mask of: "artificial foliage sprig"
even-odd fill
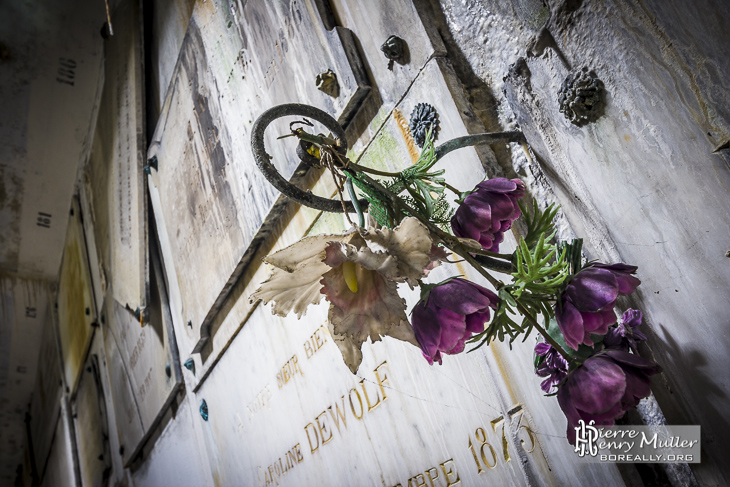
[[[524,238],[529,248],[544,234],[554,234],[554,220],[560,207],[553,204],[547,207],[545,211],[540,211],[536,200],[533,200],[532,211],[528,211],[528,207],[521,202],[517,202],[522,213],[524,221],[527,227],[527,234]]]
[[[400,198],[410,207],[411,211],[397,211],[389,203],[390,199],[383,197],[383,192],[370,183],[363,177],[353,174],[354,183],[363,192],[371,207],[371,212],[378,223],[384,226],[393,227],[404,217],[417,215],[427,219],[444,229],[446,229],[453,212],[446,198],[445,189],[447,185],[443,176],[445,170],[429,171],[437,161],[431,130],[426,135],[425,144],[417,162],[399,173],[385,173],[381,171],[373,172],[380,175],[388,174],[392,177],[378,181],[384,190],[394,195],[400,195],[405,192]]]

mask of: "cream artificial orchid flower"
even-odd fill
[[[250,301],[262,300],[266,304],[273,301],[272,312],[283,317],[293,310],[299,318],[305,313],[308,305],[319,303],[323,294],[330,303],[328,328],[350,370],[355,374],[362,360],[361,346],[369,338],[374,342],[387,335],[419,346],[405,314],[406,302],[397,294],[397,283],[406,282],[412,288],[448,255],[434,243],[429,230],[415,218],[408,217],[396,229],[376,228],[371,218],[369,228],[353,228],[342,234],[305,237],[296,243],[265,258],[264,261],[275,267],[271,275],[250,297]]]

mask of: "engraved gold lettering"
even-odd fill
[[[294,448],[294,450],[296,450],[297,459],[297,463],[301,463],[303,460],[303,456],[301,452],[301,448],[299,443],[297,443]]]
[[[413,484],[413,487],[426,487],[426,481],[424,475],[420,473],[410,479],[409,480],[409,487]],[[419,478],[420,476],[420,480],[419,482]]]
[[[527,433],[532,445],[530,449],[525,448],[525,440],[521,439],[521,445],[526,452],[529,453],[533,452],[536,446],[536,440],[534,435],[532,431],[529,427],[529,426],[524,425],[520,425],[520,428],[524,428]]]
[[[384,388],[384,384],[388,381],[388,377],[386,371],[384,370],[382,378],[381,377],[379,370],[381,367],[386,366],[387,368],[387,361],[383,361],[380,365],[377,366],[374,370],[375,375],[382,394],[382,400],[388,399]]]
[[[511,460],[508,449],[508,443],[505,430],[507,424],[503,424],[502,429],[502,445],[503,455],[506,462],[508,462]],[[504,423],[504,418],[505,417],[501,416],[492,420],[491,423],[494,432],[496,433],[496,428],[499,423]]]
[[[319,437],[316,429],[312,423],[308,423],[304,428],[307,435],[308,440],[310,447],[310,452],[312,453],[318,449],[319,447]],[[311,426],[313,431],[315,434],[316,446],[312,445],[311,439],[308,428],[310,427]]]
[[[452,458],[440,464],[440,466],[444,474],[444,477],[446,481],[446,487],[450,487],[459,483],[460,483],[460,478],[459,474],[455,470],[455,464]],[[446,469],[446,465],[451,461],[452,467],[448,470]],[[452,480],[451,476],[455,475],[455,479]]]
[[[306,352],[307,359],[311,358],[314,353],[310,344],[310,342],[308,339],[304,344],[305,354]]]
[[[366,379],[362,379],[360,382],[361,386],[362,384],[363,393],[365,397],[366,402],[368,406],[368,412],[372,411],[374,409],[381,404],[382,400],[380,396],[376,390],[376,397],[377,401],[372,406],[364,383]]]
[[[438,479],[439,477],[438,471],[436,467],[433,467],[425,471],[426,475],[427,475],[430,486],[431,487],[435,487],[434,484],[434,480]],[[436,472],[435,473],[435,477],[432,477],[431,472],[432,471]]]
[[[292,371],[292,375],[296,372],[298,371],[300,375],[304,375],[298,365],[298,358],[296,354],[292,357],[291,361],[293,369]]]
[[[480,444],[480,456],[484,464],[490,469],[496,468],[497,463],[497,459],[496,452],[490,443],[487,442],[487,438],[486,433],[484,429],[480,427],[476,429],[475,434],[476,439]],[[488,445],[493,458],[493,462],[494,463],[490,464],[486,457],[484,449]],[[481,432],[481,438],[479,437]],[[481,471],[478,473],[482,473]]]
[[[300,444],[298,443],[288,451],[281,457],[277,458],[264,472],[264,483],[267,487],[270,484],[280,484],[277,480],[303,460],[300,449]],[[259,486],[261,483],[260,473],[262,469],[259,465],[258,472]]]
[[[470,435],[469,438],[469,445],[468,445],[478,469],[477,473],[480,474],[484,471],[478,458],[477,454],[475,450]]]
[[[277,383],[279,388],[282,388],[288,381],[292,379],[298,371],[300,375],[304,375],[298,363],[298,358],[295,353],[284,365],[281,369],[279,373],[277,373]]]
[[[313,336],[314,336],[316,346],[315,351],[318,351],[325,342],[322,338],[320,334],[320,332],[321,328],[315,331]]]
[[[320,438],[322,439],[322,445],[326,444],[333,439],[333,435],[331,429],[329,429],[319,421],[322,416],[326,416],[327,410],[326,410],[316,417],[316,422],[318,426]],[[329,437],[325,440],[325,431],[329,431]]]
[[[358,419],[362,419],[362,418],[364,414],[364,408],[363,406],[361,397],[358,391],[354,388],[349,391],[349,399],[352,411],[354,416]],[[360,414],[358,415],[355,411],[355,407],[352,398],[352,392],[355,392],[356,395],[360,406]]]
[[[518,422],[518,429],[525,429],[531,442],[531,448],[529,449],[525,448],[525,440],[521,438],[521,445],[526,452],[530,453],[534,451],[536,444],[536,440],[534,436],[532,431],[529,426],[521,424],[523,416],[523,409],[522,404],[518,403],[515,407],[508,412],[510,418],[510,422],[515,415],[519,415]]]
[[[325,326],[322,325],[305,341],[304,346],[305,352],[307,356],[307,359],[311,358],[314,354],[318,352],[321,347],[327,342],[327,338],[326,338],[329,333]]]
[[[328,408],[339,433],[340,431],[339,423],[340,425],[340,418],[346,429],[346,418],[344,402],[344,394],[341,398],[342,410],[340,410],[340,406],[335,402],[334,406],[336,407],[334,412],[331,405]]]

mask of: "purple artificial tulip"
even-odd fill
[[[581,343],[591,347],[594,343],[590,335],[605,335],[608,331],[609,327],[617,321],[613,310],[618,296],[628,294],[634,291],[641,281],[630,274],[636,273],[637,267],[619,263],[610,265],[596,263],[578,272],[572,279],[561,296],[555,311],[556,320],[568,346],[576,350]]]
[[[517,203],[517,199],[523,196],[525,189],[524,183],[518,179],[494,178],[477,184],[475,190],[465,198],[451,219],[451,225],[453,232],[457,237],[474,239],[480,243],[483,249],[493,252],[497,252],[505,231],[511,228],[512,222],[522,215]]]
[[[622,322],[610,328],[604,338],[603,343],[606,348],[627,351],[630,349],[637,353],[637,342],[646,340],[648,338],[638,329],[641,324],[642,318],[642,312],[638,310],[627,309],[622,316]]]
[[[536,344],[535,349],[536,355],[544,357],[536,369],[536,374],[541,377],[547,377],[541,384],[541,389],[546,393],[552,392],[553,387],[555,387],[567,376],[569,364],[563,356],[554,348],[548,343],[541,342]]]
[[[435,362],[442,363],[441,353],[456,354],[464,350],[466,341],[474,334],[482,332],[490,317],[490,308],[496,310],[499,299],[495,293],[469,281],[459,278],[455,278],[432,288],[426,298],[418,302],[412,312],[412,324],[415,335],[424,356],[431,365]]]
[[[614,426],[614,421],[636,406],[640,400],[650,394],[650,376],[662,370],[657,364],[634,354],[618,350],[608,350],[589,357],[583,364],[572,371],[560,387],[557,395],[560,406],[568,421],[567,436],[570,443],[575,444],[577,426],[580,419],[587,423],[594,419],[596,426]]]

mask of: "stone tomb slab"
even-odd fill
[[[93,301],[92,284],[88,264],[87,253],[78,205],[75,200],[72,209],[73,214],[68,217],[67,236],[60,275],[57,299],[58,309],[58,331],[66,385],[73,392],[76,388],[94,331],[93,325],[96,321],[96,308]]]
[[[150,322],[142,327],[132,312],[114,301],[109,306],[105,330],[105,347],[113,396],[122,406],[116,413],[117,428],[124,451],[122,455],[125,463],[135,456],[152,430],[156,428],[170,402],[182,384],[182,376],[170,317],[165,302],[160,306],[159,285],[150,292]]]
[[[157,157],[158,169],[150,174],[150,191],[156,194],[152,199],[160,236],[178,334],[185,348],[182,354],[200,350],[207,339],[207,328],[228,290],[227,283],[236,280],[242,258],[278,196],[256,169],[250,146],[250,129],[255,119],[267,108],[284,103],[307,103],[323,109],[342,122],[347,121],[369,89],[351,34],[341,27],[327,30],[313,0],[280,1],[270,2],[248,2],[231,10],[215,8],[212,2],[199,2],[195,7],[148,156]],[[275,123],[267,133],[267,148],[281,174],[289,178],[299,163],[292,144],[276,143],[273,136],[289,133],[288,122]],[[329,70],[335,74],[339,88],[336,96],[317,90],[316,76]]]
[[[84,365],[79,382],[79,386],[72,400],[72,412],[75,424],[76,442],[81,480],[81,484],[85,487],[101,487],[105,482],[105,476],[112,464],[111,451],[109,445],[109,424],[100,373],[100,357],[96,354],[90,354]]]
[[[40,469],[46,464],[55,432],[61,409],[61,404],[63,393],[62,371],[59,367],[60,361],[57,344],[57,337],[53,320],[48,320],[44,326],[43,334],[40,344],[38,367],[35,386],[30,406],[31,425],[30,430],[36,463]]]
[[[15,478],[17,465],[23,462],[24,447],[27,435],[24,419],[34,391],[39,363],[40,344],[47,324],[53,323],[52,293],[51,284],[44,280],[23,279],[18,277],[4,276],[0,279],[0,439],[0,485],[11,484]]]
[[[42,487],[70,487],[76,485],[74,466],[75,454],[71,436],[72,432],[71,425],[71,415],[69,410],[68,401],[64,398],[61,408],[60,415],[57,416],[57,421],[52,424],[53,440],[47,460],[44,464],[43,470],[39,473]]]
[[[95,237],[95,252],[99,261],[103,295],[111,290],[116,301],[135,310],[144,311],[147,305],[147,288],[149,284],[146,211],[147,205],[144,175],[145,151],[143,64],[141,33],[141,18],[137,2],[125,1],[120,3],[111,15],[115,33],[105,42],[104,87],[89,163],[84,179],[85,193],[91,205],[91,216]]]

